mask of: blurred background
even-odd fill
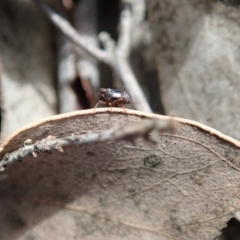
[[[103,50],[105,49],[99,38],[99,34],[104,31],[110,35],[116,44],[121,37],[119,24],[124,5],[128,4],[132,13],[130,39],[130,53],[128,57],[128,62],[141,89],[151,109],[155,113],[186,118],[201,122],[240,141],[240,109],[239,105],[240,99],[240,31],[239,27],[240,21],[239,9],[240,1],[236,0],[131,0],[127,1],[113,0],[52,0],[45,3],[70,22],[87,43]],[[0,0],[0,61],[1,65],[0,80],[1,140],[5,139],[12,132],[25,125],[51,115],[94,107],[98,99],[98,91],[100,87],[126,90],[123,84],[110,66],[88,55],[69,40],[54,26],[43,11],[37,6],[36,1],[24,0]],[[135,89],[130,87],[130,95],[134,94]]]
[[[83,109],[93,108],[98,100],[98,89],[101,87],[125,90],[123,86],[117,79],[109,66],[89,56],[70,41],[48,20],[46,16],[32,1],[17,0],[3,0],[0,4],[0,32],[1,82],[2,132],[2,138],[4,138],[19,127],[47,116]],[[87,0],[75,1],[69,0],[59,1],[47,1],[49,6],[70,22],[88,42],[101,48],[103,47],[98,39],[98,34],[103,31],[109,33],[113,39],[117,42],[119,19],[123,4],[117,0]],[[151,43],[152,39],[149,27],[146,1],[141,0],[133,6],[135,13],[135,23],[132,33],[131,52],[129,59],[132,68],[150,105],[154,112],[163,114],[163,108],[161,104],[159,82]]]

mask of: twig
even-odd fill
[[[23,158],[31,155],[35,157],[42,152],[48,153],[54,150],[58,150],[63,153],[63,147],[67,147],[75,145],[81,145],[106,141],[115,141],[120,140],[133,141],[139,137],[143,137],[148,140],[156,142],[159,132],[172,132],[176,127],[175,121],[171,120],[158,120],[155,119],[151,120],[146,120],[134,125],[121,127],[116,127],[96,133],[90,133],[78,135],[73,135],[61,138],[55,138],[54,136],[50,136],[39,141],[33,144],[32,143],[31,139],[29,139],[24,142],[24,146],[13,152],[5,154],[4,158],[0,162],[0,170],[2,171],[9,165],[22,160]]]
[[[93,45],[87,43],[87,42],[72,26],[69,22],[49,8],[43,1],[39,0],[34,0],[38,6],[42,9],[49,18],[55,25],[57,27],[63,32],[63,34],[76,44],[82,49],[87,52],[87,53],[100,61],[101,61],[108,64],[110,60],[109,60],[108,56],[105,51],[102,50]]]
[[[120,22],[120,35],[117,47],[113,39],[110,38],[110,36],[105,34],[105,38],[100,37],[106,49],[102,50],[94,45],[88,44],[78,32],[73,28],[69,22],[53,11],[41,0],[34,0],[51,20],[67,37],[90,55],[94,57],[98,60],[103,62],[111,66],[115,74],[118,78],[123,84],[126,89],[131,95],[134,101],[133,103],[136,109],[147,112],[152,112],[135,76],[130,66],[128,61],[131,44],[130,39],[131,41],[132,21],[132,14],[130,9],[129,4],[125,4],[125,8],[122,12]]]
[[[125,8],[123,10],[121,14],[120,21],[120,35],[116,51],[116,61],[112,66],[119,79],[124,79],[123,84],[125,88],[131,95],[134,101],[134,106],[141,111],[150,112],[152,111],[147,102],[145,97],[133,72],[128,61],[131,47],[131,38],[132,22],[132,15],[129,4],[125,4]]]

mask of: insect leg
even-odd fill
[[[127,113],[127,109],[122,105],[121,106],[125,113]]]
[[[109,103],[110,107],[110,112],[112,112],[112,103]]]
[[[122,98],[120,98],[112,102],[112,105],[114,105],[119,103],[121,107],[124,111],[125,112],[127,113],[127,111],[125,107],[124,107],[122,102]]]
[[[108,103],[108,105],[110,108],[110,112],[112,112],[112,104],[110,103]],[[112,120],[111,119],[111,115],[113,114],[109,114],[109,118],[108,121]]]
[[[95,106],[93,111],[95,114],[96,108],[97,108],[99,104],[105,104],[105,102],[104,102],[100,100],[99,100]]]

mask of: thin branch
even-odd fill
[[[148,112],[152,112],[152,111],[137,80],[128,61],[130,52],[131,44],[132,17],[132,15],[129,4],[126,3],[123,10],[121,14],[120,23],[120,35],[119,40],[117,46],[115,46],[115,43],[111,37],[106,33],[100,33],[100,39],[106,48],[106,50],[112,58],[110,65],[117,77],[123,84],[125,89],[129,92],[132,97],[135,108],[142,111]]]
[[[49,18],[55,25],[57,27],[62,31],[65,36],[66,36],[77,45],[91,56],[92,56],[98,60],[108,64],[109,63],[109,59],[105,51],[102,50],[93,45],[87,43],[87,42],[72,26],[69,22],[49,8],[43,1],[39,0],[34,0],[38,6],[42,9]]]
[[[136,78],[129,64],[127,59],[118,57],[117,59],[116,57],[116,63],[113,67],[114,71],[119,78],[120,79],[124,79],[123,84],[125,88],[130,94],[132,97],[135,108],[141,111],[148,112],[152,112],[152,111],[149,105],[139,84],[136,80]]]
[[[159,120],[153,119],[151,120],[146,120],[134,125],[128,126],[121,126],[116,127],[96,133],[90,133],[78,135],[72,135],[58,139],[53,136],[50,136],[39,141],[33,144],[31,139],[29,139],[24,142],[24,146],[13,152],[5,154],[4,158],[0,162],[0,171],[3,171],[7,166],[16,162],[20,162],[23,158],[31,155],[35,157],[40,153],[49,153],[54,150],[59,150],[57,151],[64,152],[63,147],[67,147],[77,145],[81,145],[106,141],[116,141],[120,140],[133,141],[138,137],[142,137],[148,140],[152,141],[157,142],[158,134],[161,132],[172,132],[176,127],[176,122],[173,120]]]
[[[120,35],[117,47],[113,39],[109,35],[105,33],[100,35],[104,46],[107,47],[105,51],[86,42],[80,34],[73,28],[69,22],[53,11],[41,0],[34,0],[57,27],[72,41],[89,54],[94,57],[98,60],[103,62],[111,66],[115,74],[122,83],[133,99],[133,104],[136,109],[147,112],[152,112],[152,111],[132,70],[128,61],[131,46],[131,42],[132,20],[132,14],[128,3],[124,4],[124,8],[121,15],[120,24]]]
[[[111,65],[117,75],[119,79],[124,79],[123,84],[125,88],[131,95],[134,100],[134,106],[141,111],[150,112],[152,111],[147,102],[143,92],[136,78],[128,61],[130,53],[131,45],[131,32],[132,28],[133,18],[129,3],[125,3],[124,8],[121,14],[120,21],[120,34],[116,51],[116,63]]]

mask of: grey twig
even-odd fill
[[[118,42],[117,48],[116,49],[116,53],[115,62],[112,62],[112,67],[120,80],[122,78],[122,82],[125,88],[131,95],[134,100],[134,106],[139,110],[147,112],[151,112],[152,111],[135,76],[131,67],[129,63],[129,58],[131,46],[131,32],[133,28],[132,23],[133,23],[131,10],[129,3],[126,3],[124,8],[121,14],[120,21],[120,36]]]
[[[79,135],[72,135],[58,139],[53,136],[50,136],[37,142],[33,144],[30,138],[24,142],[24,146],[13,152],[5,154],[4,158],[0,162],[0,171],[2,171],[9,165],[22,160],[23,158],[31,155],[35,157],[40,153],[48,153],[54,150],[58,150],[64,152],[63,147],[66,147],[76,145],[82,145],[91,143],[95,143],[105,141],[115,141],[120,140],[133,141],[139,137],[143,137],[148,140],[156,142],[159,133],[172,131],[176,128],[176,124],[174,120],[158,120],[155,119],[151,120],[146,120],[134,125],[121,127],[123,126],[113,128],[96,133],[90,133]]]
[[[121,14],[120,25],[120,35],[119,40],[117,45],[112,38],[107,34],[101,34],[100,37],[106,49],[102,50],[99,48],[86,42],[82,36],[73,28],[69,22],[53,11],[41,0],[34,0],[51,20],[67,37],[90,55],[94,57],[98,60],[103,62],[111,66],[115,74],[118,78],[123,84],[126,89],[131,95],[134,101],[133,103],[136,109],[147,112],[152,112],[152,111],[132,70],[128,61],[131,47],[131,31],[133,30],[132,21],[132,14],[128,2],[125,6]]]
[[[57,27],[62,31],[64,35],[68,37],[68,38],[91,56],[92,56],[100,61],[101,61],[108,64],[109,60],[108,56],[105,51],[102,50],[95,46],[90,44],[83,38],[79,34],[72,26],[68,21],[52,10],[42,1],[40,0],[34,0],[36,3],[45,13],[54,24]]]

